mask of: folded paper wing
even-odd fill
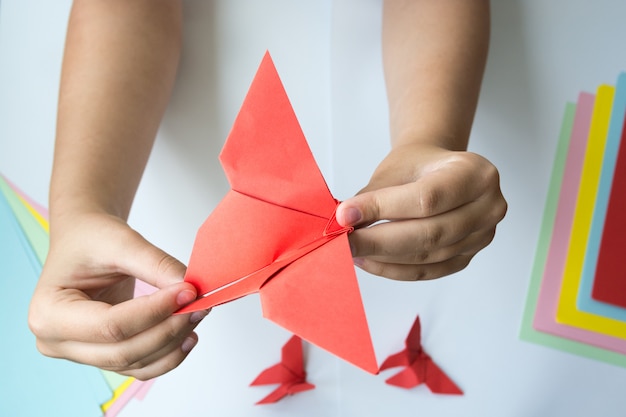
[[[417,317],[412,327],[406,340],[406,349],[388,357],[383,363],[380,368],[381,371],[395,367],[403,366],[406,368],[386,380],[387,384],[409,389],[421,384],[426,384],[433,393],[462,395],[463,393],[453,381],[434,363],[432,359],[423,349],[421,343],[421,329],[419,317]]]
[[[314,389],[314,385],[307,382],[304,367],[302,348],[302,339],[295,335],[282,347],[281,362],[262,371],[250,385],[254,386],[258,385],[279,384],[281,385],[267,396],[256,404],[264,404],[276,402],[288,395],[292,395],[304,391]]]
[[[197,288],[202,297],[178,312],[185,313],[209,308],[259,291],[264,316],[304,339],[371,373],[377,373],[378,369],[347,238],[350,229],[338,226],[334,214],[338,203],[331,194],[312,155],[269,54],[266,54],[255,77],[220,156],[221,161],[232,188],[198,231],[185,279]]]

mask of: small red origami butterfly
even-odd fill
[[[385,381],[389,384],[404,388],[411,388],[423,383],[428,386],[433,393],[462,395],[463,393],[453,381],[434,363],[432,359],[423,349],[421,343],[421,329],[419,315],[415,321],[406,339],[406,348],[402,351],[388,357],[383,363],[380,368],[381,371],[394,367],[404,366],[406,368]]]
[[[282,348],[281,362],[264,370],[257,377],[250,385],[255,386],[259,385],[280,384],[276,389],[267,396],[256,404],[265,404],[277,402],[286,396],[315,388],[315,386],[306,381],[306,373],[304,369],[302,346],[302,341],[299,337],[294,335],[290,339]]]

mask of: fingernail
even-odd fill
[[[176,301],[179,306],[183,306],[195,300],[196,296],[195,292],[187,289],[182,291],[177,295]]]
[[[349,225],[353,225],[357,223],[362,219],[362,215],[359,209],[352,207],[349,208],[344,210],[343,213],[344,221],[347,223],[343,226]]]
[[[197,343],[197,339],[196,339],[192,337],[186,337],[181,346],[181,350],[186,354],[190,352],[195,346]]]
[[[191,324],[195,324],[199,322],[203,319],[209,314],[209,310],[201,310],[192,313],[189,320]]]
[[[355,257],[357,258],[353,258],[353,262],[355,266],[362,268],[365,262],[363,258]]]

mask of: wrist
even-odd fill
[[[391,145],[394,150],[405,147],[422,147],[430,149],[434,148],[451,151],[464,151],[467,149],[468,141],[465,137],[456,135],[452,132],[440,131],[434,129],[418,128],[407,128],[400,131],[391,138]]]
[[[74,193],[67,191],[63,193],[51,193],[49,211],[50,233],[51,239],[63,231],[76,227],[81,227],[85,220],[94,219],[107,219],[117,222],[126,222],[129,210],[100,195],[95,195],[88,193]]]

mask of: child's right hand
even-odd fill
[[[186,266],[152,245],[120,219],[103,213],[91,213],[77,216],[56,229],[52,237],[50,251],[30,305],[29,325],[36,337],[38,349],[47,356],[63,358],[146,380],[168,372],[180,364],[197,342],[198,336],[193,330],[207,312],[173,316],[172,313],[197,298],[194,286],[182,281]],[[153,294],[133,299],[135,277],[158,288]]]

